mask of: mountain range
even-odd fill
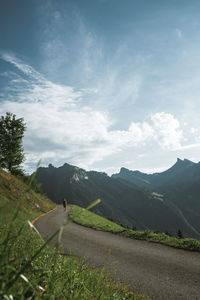
[[[139,171],[132,171],[122,167],[118,174],[114,174],[110,177],[105,173],[93,171],[89,171],[67,164],[57,168],[50,164],[48,167],[40,167],[36,175],[36,179],[42,186],[43,191],[47,194],[48,197],[56,203],[61,203],[64,197],[71,203],[85,207],[97,198],[101,198],[101,203],[97,206],[93,208],[94,212],[127,227],[134,228],[141,230],[151,230],[165,232],[175,235],[180,228],[184,236],[191,237],[200,238],[200,163],[195,163],[185,159],[177,159],[177,162],[169,169],[160,173],[150,174],[146,174]]]

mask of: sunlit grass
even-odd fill
[[[152,231],[146,230],[148,231],[138,231],[127,229],[98,215],[88,211],[86,209],[79,207],[73,204],[70,213],[70,218],[75,222],[79,224],[99,230],[107,231],[120,234],[130,238],[143,240],[160,243],[166,245],[177,248],[193,251],[200,251],[200,241],[192,238],[184,238],[180,239],[175,237],[170,236],[164,233],[155,233]]]
[[[166,245],[177,248],[182,249],[193,251],[197,251],[200,252],[200,240],[195,239],[191,238],[184,238],[180,239],[172,236],[170,236],[164,233],[155,233],[151,231],[141,231],[125,230],[122,234],[128,237],[138,239],[145,240],[153,242],[157,242]]]
[[[69,215],[72,220],[77,223],[85,226],[100,230],[113,232],[114,233],[118,233],[123,231],[125,229],[124,228],[117,224],[109,220],[91,212],[86,209],[80,207],[75,205],[73,205]]]

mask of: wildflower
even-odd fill
[[[39,285],[40,286],[38,286],[40,290],[44,292],[46,290],[44,288]]]
[[[29,279],[28,281],[27,277],[25,277],[22,273],[20,276],[25,282],[29,283]]]
[[[35,230],[38,235],[40,235],[39,231],[38,231],[34,225],[28,220],[28,223],[31,228]]]

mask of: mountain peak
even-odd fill
[[[55,167],[50,163],[48,166],[48,168],[52,169],[53,168]]]
[[[187,159],[180,160],[182,159],[178,158],[177,159],[176,165],[177,164],[190,165],[196,164],[195,163]]]
[[[177,163],[180,162],[181,162],[183,161],[179,158],[177,158]]]
[[[126,173],[139,174],[143,174],[138,170],[133,170],[135,171],[125,168],[126,167],[122,167],[120,170],[120,173]]]
[[[124,167],[121,167],[120,172],[121,173],[129,171],[130,170]]]

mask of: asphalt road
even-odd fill
[[[167,300],[171,299],[176,300],[200,300],[200,253],[181,250],[158,244],[144,241],[135,240],[105,232],[95,230],[78,225],[71,222],[64,227],[62,239],[62,252],[85,257],[87,263],[96,267],[101,267],[106,264],[106,271],[110,276],[119,281],[130,285],[133,289],[145,294],[156,300]],[[50,236],[66,221],[69,208],[67,208],[67,212],[64,211],[62,206],[58,206],[57,209],[39,218],[34,224],[45,240]]]

